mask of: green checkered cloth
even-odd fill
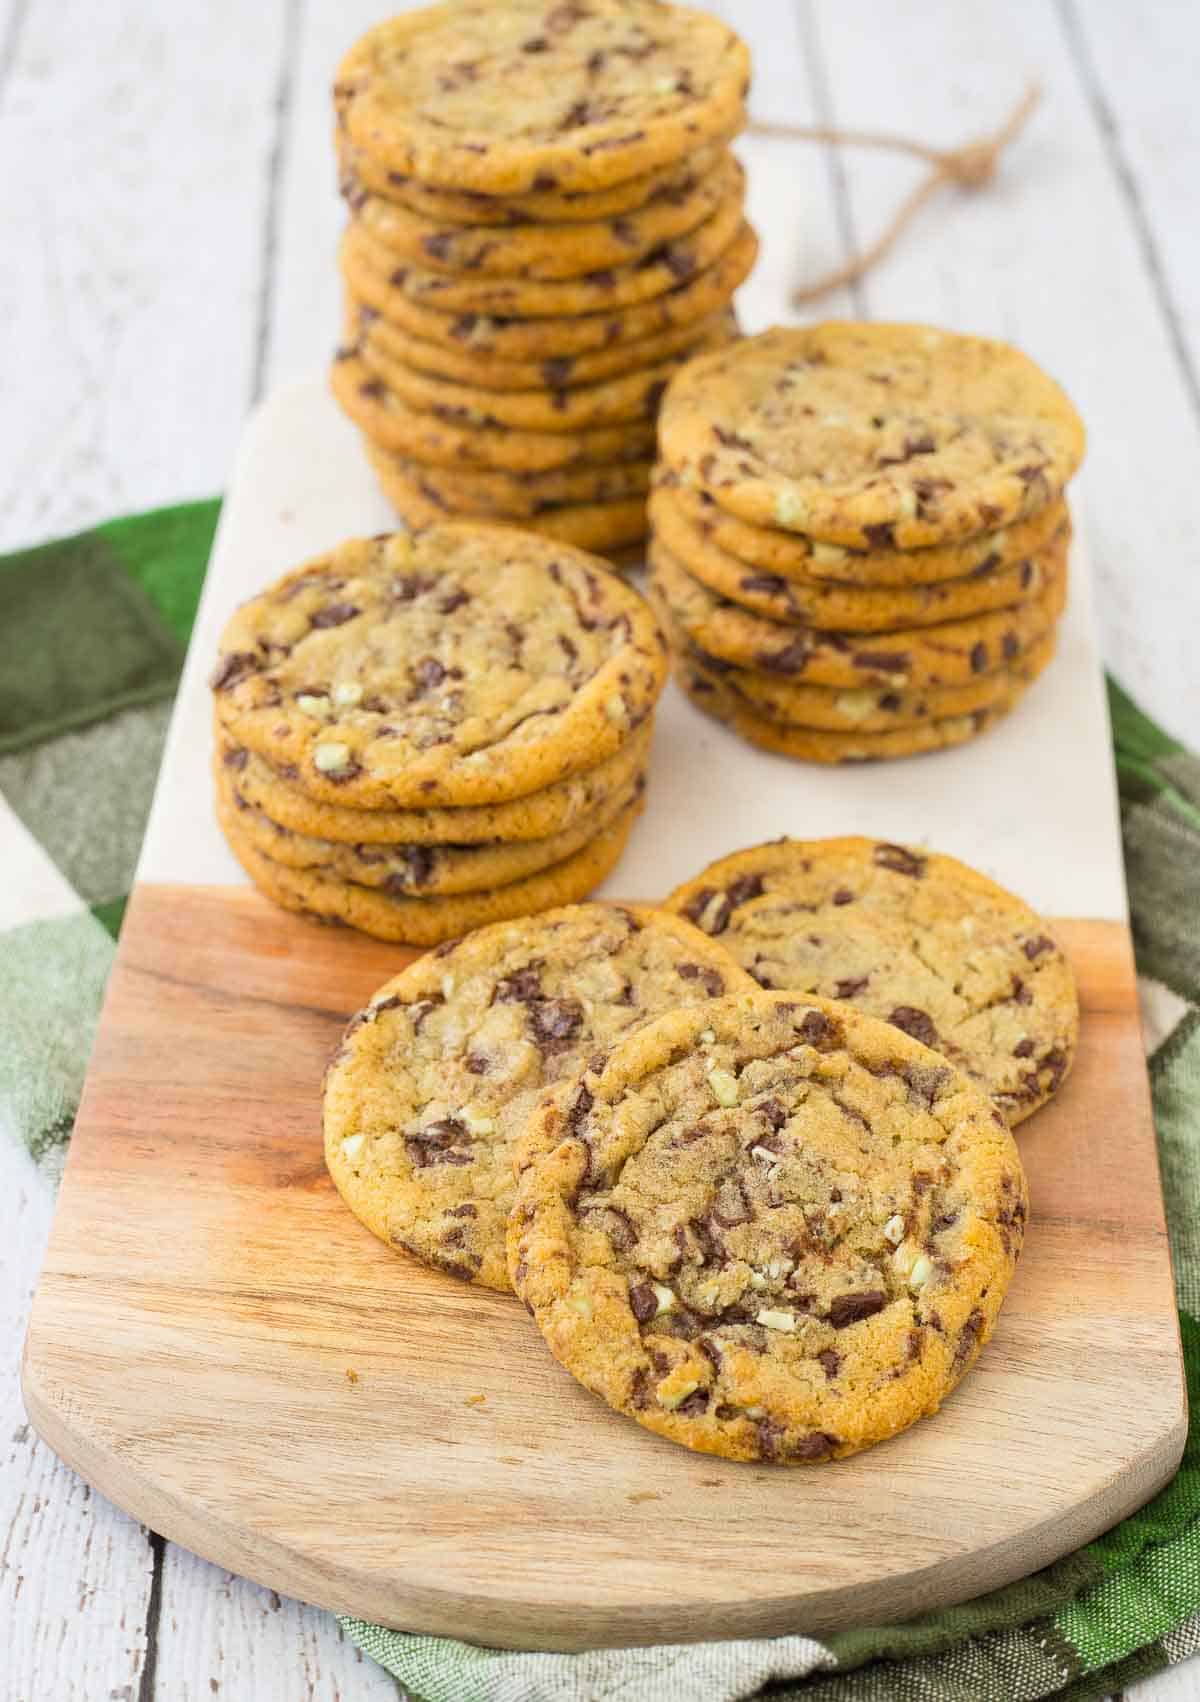
[[[0,979],[0,1118],[52,1179],[70,1134],[95,1022],[156,776],[170,700],[195,610],[218,511],[215,501],[142,515],[0,560],[0,624],[5,658],[0,680],[0,846],[6,975]],[[761,1695],[804,1702],[979,1702],[1100,1697],[1200,1652],[1200,1438],[1194,1428],[1177,1478],[1140,1513],[1047,1570],[967,1604],[895,1627],[869,1627],[816,1640],[805,1637],[564,1655],[494,1651],[343,1619],[343,1630],[395,1676],[415,1702],[723,1702]],[[1188,1383],[1200,1381],[1200,762],[1145,718],[1115,684],[1109,684],[1126,859]]]

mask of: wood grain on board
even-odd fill
[[[978,1593],[1050,1562],[1142,1503],[1176,1467],[1185,1421],[1174,1303],[1127,932],[1117,923],[1059,923],[1079,975],[1085,1012],[1080,1060],[1060,1099],[1020,1132],[1035,1205],[1027,1249],[992,1345],[941,1414],[868,1454],[813,1471],[735,1465],[688,1453],[613,1414],[554,1364],[517,1301],[436,1274],[376,1242],[343,1207],[324,1172],[319,1131],[320,1075],[346,1016],[405,959],[404,951],[285,915],[248,889],[139,887],[126,922],[28,1338],[24,1391],[36,1428],[90,1482],[164,1535],[274,1589],[370,1618],[505,1646],[573,1647],[777,1633],[891,1619]]]

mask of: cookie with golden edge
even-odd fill
[[[390,18],[365,34],[348,52],[337,71],[333,97],[339,126],[353,144],[387,167],[431,185],[508,196],[555,190],[594,191],[663,169],[712,138],[726,135],[740,124],[750,76],[749,49],[731,29],[708,14],[651,0],[590,0],[587,6],[537,0],[509,0],[500,8],[486,0],[455,0]]]
[[[721,858],[671,894],[665,906],[691,920],[724,945],[761,986],[845,1000],[939,1051],[993,1100],[1011,1124],[1023,1121],[1058,1090],[1070,1070],[1078,1041],[1079,1007],[1073,971],[1047,923],[1023,900],[956,858],[919,848],[857,836],[814,840],[779,840]]]
[[[521,524],[553,507],[617,503],[637,496],[643,511],[652,463],[645,461],[571,467],[522,474],[499,469],[432,466],[385,449],[365,438],[368,455],[381,474],[396,472],[418,478],[426,500],[434,506],[478,514]]]
[[[398,896],[311,870],[292,869],[264,855],[243,832],[239,814],[217,799],[216,818],[235,857],[254,884],[280,907],[324,921],[345,924],[376,938],[417,946],[433,946],[490,923],[530,915],[584,898],[607,878],[617,864],[642,805],[640,799],[619,815],[591,842],[561,862],[489,891],[439,896]]]
[[[584,504],[542,504],[534,515],[504,515],[494,504],[474,506],[464,500],[460,505],[448,500],[425,480],[425,467],[399,456],[378,451],[368,440],[367,451],[383,491],[401,519],[410,527],[421,528],[455,518],[506,520],[534,533],[609,557],[642,542],[647,530],[645,499],[641,496]]]
[[[400,204],[362,190],[351,189],[354,216],[363,232],[402,260],[429,271],[555,281],[578,278],[608,268],[638,264],[655,249],[694,230],[732,198],[744,198],[744,172],[733,156],[727,152],[714,169],[681,193],[654,201],[639,210],[591,222],[517,224],[504,228],[430,220]]]
[[[370,271],[401,296],[441,311],[521,318],[556,318],[599,313],[635,306],[667,292],[711,266],[732,243],[744,224],[741,193],[730,194],[697,228],[651,251],[640,260],[558,280],[433,271],[402,260],[356,223],[350,263],[344,269],[348,282],[361,294],[361,269]]]
[[[967,577],[922,585],[881,587],[797,581],[750,566],[723,551],[671,504],[669,492],[654,491],[649,504],[650,523],[656,537],[689,574],[721,597],[778,623],[860,633],[929,626],[1023,603],[1036,596],[1045,584],[1047,570],[1059,572],[1065,564],[1070,532],[1067,520],[1038,552],[1005,566],[988,567]]]
[[[653,421],[669,380],[685,361],[706,347],[722,347],[738,334],[726,316],[720,316],[697,345],[648,366],[592,384],[555,389],[544,386],[527,391],[496,391],[484,383],[466,384],[421,372],[401,362],[375,359],[365,345],[345,344],[339,354],[344,358],[350,351],[410,409],[433,414],[452,423],[465,420],[489,429],[559,433],[633,422]]]
[[[496,845],[544,839],[568,830],[574,823],[605,808],[645,767],[652,739],[652,722],[648,719],[606,760],[539,790],[511,800],[482,805],[363,809],[320,801],[299,789],[299,767],[274,768],[259,755],[234,741],[216,720],[216,760],[234,775],[239,793],[252,805],[295,833],[352,846],[365,843],[380,846]]]
[[[1020,1252],[1028,1207],[1027,1183],[1011,1131],[986,1097],[942,1056],[890,1026],[842,1003],[758,990],[667,1013],[591,1059],[574,1084],[536,1107],[545,1153],[522,1177],[509,1228],[509,1273],[553,1355],[584,1386],[647,1429],[705,1454],[785,1465],[813,1464],[852,1455],[938,1410],[992,1334]]]
[[[300,834],[276,822],[244,796],[232,772],[219,763],[215,766],[217,790],[227,814],[235,811],[243,840],[276,863],[382,891],[394,897],[426,897],[485,892],[523,879],[563,861],[593,841],[640,798],[646,781],[641,773],[594,811],[549,838],[483,845],[341,843]]]
[[[1017,522],[1057,499],[1083,458],[1084,426],[1065,394],[1033,361],[1008,344],[916,325],[831,322],[803,328],[776,328],[694,362],[673,383],[663,405],[660,452],[667,465],[696,478],[722,508],[755,525],[780,528],[853,549],[914,549],[948,543]]]
[[[455,521],[425,530],[348,541],[290,573],[241,607],[226,625],[212,682],[216,715],[232,742],[256,752],[317,801],[365,809],[499,803],[534,792],[611,757],[649,717],[666,678],[665,642],[648,604],[597,558],[514,528]]]
[[[911,550],[852,550],[811,539],[801,534],[750,524],[727,512],[697,483],[685,483],[670,469],[660,464],[655,473],[655,488],[669,495],[672,507],[717,548],[751,566],[805,584],[813,582],[884,587],[924,585],[967,577],[1012,565],[1040,552],[1070,519],[1063,501],[1048,504],[1025,520],[948,545]]]
[[[675,280],[673,286],[648,300],[623,308],[611,303],[603,310],[563,317],[535,318],[453,311],[412,298],[392,282],[393,268],[383,268],[368,255],[361,233],[351,225],[342,238],[339,253],[339,267],[350,292],[399,329],[422,340],[513,361],[537,361],[623,347],[696,322],[724,309],[752,268],[759,246],[752,228],[744,223],[722,254],[697,275]]]
[[[342,130],[335,136],[344,194],[353,209],[356,191],[361,187],[411,209],[425,219],[463,225],[505,226],[528,223],[593,222],[627,213],[692,191],[694,184],[717,166],[739,126],[731,126],[728,134],[704,144],[661,171],[651,172],[595,191],[547,190],[512,196],[489,195],[476,191],[436,188],[402,172],[390,170],[350,142]]]
[[[420,461],[452,467],[464,461],[471,465],[520,472],[532,472],[579,465],[646,459],[654,450],[654,425],[647,421],[559,432],[522,431],[490,424],[482,411],[453,423],[434,413],[412,408],[356,355],[345,351],[333,364],[330,385],[339,404],[364,434],[381,447]]]
[[[727,332],[726,340],[739,332],[735,318],[728,308],[630,344],[623,343],[576,356],[553,356],[542,360],[506,361],[453,344],[427,342],[394,326],[377,311],[361,303],[348,290],[343,321],[344,344],[355,349],[367,363],[386,379],[398,367],[427,374],[435,379],[503,391],[537,391],[568,394],[575,388],[595,384],[721,344],[719,333]]]
[[[1030,684],[1050,664],[1056,650],[1053,630],[1027,650],[1016,663],[958,685],[920,689],[836,688],[798,683],[766,672],[739,668],[698,651],[682,650],[678,663],[681,674],[690,673],[701,697],[700,681],[710,681],[730,704],[739,704],[750,715],[806,729],[848,733],[880,733],[985,711],[1009,703],[1015,684]]]
[[[651,594],[666,624],[688,645],[720,660],[810,683],[840,688],[945,686],[967,682],[978,675],[1012,666],[1031,645],[1041,640],[1057,621],[1066,601],[1067,571],[1048,572],[1043,590],[1018,606],[925,627],[909,627],[881,633],[857,634],[778,624],[722,598],[691,576],[658,541],[651,545]]]
[[[675,677],[688,698],[698,707],[725,724],[750,744],[796,760],[825,765],[891,760],[919,755],[963,745],[986,731],[1014,708],[1028,687],[1028,681],[1008,673],[1003,690],[994,696],[987,708],[879,732],[837,732],[784,722],[765,714],[732,689],[724,677],[690,660],[678,664]]]
[[[325,1160],[338,1190],[354,1214],[381,1239],[454,1276],[506,1290],[505,1230],[514,1191],[513,1150],[524,1130],[530,1108],[542,1093],[572,1079],[590,1055],[661,1012],[755,985],[721,947],[680,918],[644,907],[592,903],[484,928],[416,962],[382,987],[351,1022],[324,1082]]]

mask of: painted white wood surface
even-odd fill
[[[245,409],[266,388],[319,367],[338,335],[332,256],[341,219],[333,189],[327,83],[339,52],[388,0],[210,0],[203,8],[137,0],[0,0],[0,213],[8,262],[0,275],[0,547],[18,545],[116,512],[216,490],[225,481]],[[1029,71],[1044,81],[1048,100],[985,197],[949,194],[927,210],[881,272],[821,310],[921,317],[1015,336],[1078,394],[1093,431],[1084,491],[1106,658],[1132,692],[1181,736],[1200,739],[1200,672],[1194,659],[1200,600],[1192,518],[1200,432],[1200,238],[1194,213],[1200,134],[1194,111],[1200,13],[1188,0],[1085,0],[727,0],[722,8],[752,41],[758,69],[754,108],[764,116],[897,127],[950,145],[1001,118]],[[42,1186],[22,1156],[0,1145],[0,1702],[186,1701],[215,1696],[241,1702],[373,1702],[396,1687],[340,1639],[329,1617],[271,1597],[158,1542],[86,1491],[24,1431],[12,1370],[51,1210]],[[754,294],[797,270],[822,271],[874,234],[914,169],[879,156],[779,143],[753,143],[752,211],[767,239]],[[1136,1687],[1138,1702],[1171,1702],[1200,1692],[1192,1667]]]

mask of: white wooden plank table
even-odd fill
[[[342,217],[334,191],[328,82],[341,50],[389,7],[381,0],[210,0],[206,7],[157,5],[154,0],[0,0],[0,213],[9,263],[0,270],[0,548],[17,546],[121,512],[215,491],[224,484],[245,411],[271,387],[320,368],[336,339],[339,320],[333,252]],[[750,39],[758,66],[753,108],[763,118],[888,128],[950,146],[999,121],[1031,75],[1043,82],[1047,101],[985,195],[948,193],[927,209],[877,274],[821,304],[821,312],[920,318],[1014,338],[1045,362],[1080,402],[1093,437],[1080,492],[1095,564],[1099,621],[1108,663],[1150,712],[1181,737],[1200,742],[1200,590],[1193,515],[1200,446],[1200,231],[1194,214],[1200,147],[1194,88],[1200,61],[1200,11],[1190,1],[1046,0],[726,0],[721,8]],[[88,1491],[30,1433],[16,1389],[16,1360],[53,1204],[22,1152],[0,1143],[0,1702],[209,1702],[370,1702],[397,1694],[395,1684],[342,1640],[330,1617],[226,1575],[144,1530]],[[743,144],[765,253],[744,298],[755,318],[793,275],[825,272],[870,240],[912,179],[913,165],[877,155],[763,139]],[[1137,1702],[1177,1702],[1200,1693],[1200,1672],[1190,1665],[1136,1687]],[[6,842],[0,855],[11,868],[25,851]]]

